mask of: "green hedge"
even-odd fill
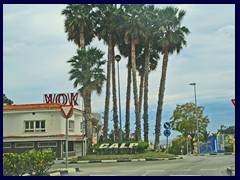
[[[56,154],[50,149],[45,149],[37,151],[34,149],[31,150],[21,154],[13,153],[3,153],[3,175],[6,176],[21,176],[26,173],[32,175],[44,175],[51,167],[54,163],[54,161],[56,158]]]

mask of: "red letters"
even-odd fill
[[[78,105],[78,93],[59,93],[61,94],[44,94],[44,102],[48,104],[53,103],[57,103],[67,105],[65,104],[74,105]],[[70,94],[70,96],[68,95]]]

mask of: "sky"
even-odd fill
[[[195,102],[194,95],[194,87],[188,84],[195,82],[196,88],[197,106],[204,106],[204,115],[208,115],[210,122],[207,129],[210,133],[215,132],[219,129],[221,125],[230,126],[235,126],[235,108],[230,100],[235,98],[235,4],[181,4],[175,5],[171,5],[187,12],[183,20],[182,25],[187,27],[191,33],[186,36],[187,46],[178,54],[174,54],[169,56],[167,75],[164,99],[162,119],[162,124],[169,121],[177,104],[184,104],[188,102]],[[3,93],[16,104],[26,104],[43,103],[43,94],[78,92],[73,87],[73,82],[69,81],[69,72],[71,68],[67,61],[76,54],[77,46],[67,40],[67,35],[64,31],[64,22],[65,18],[60,12],[67,6],[62,4],[21,4],[3,4]],[[149,79],[149,140],[154,143],[154,134],[158,94],[161,74],[162,58],[161,54],[157,69],[150,74]],[[123,56],[119,63],[120,73],[122,126],[124,129],[127,77],[126,60]],[[101,96],[94,94],[92,96],[92,111],[100,114],[103,116],[105,100],[105,85]],[[90,46],[100,48],[105,54],[105,59],[107,59],[107,48],[102,41],[95,39]],[[133,99],[132,97],[131,108],[131,132],[135,131],[135,120]],[[166,143],[166,136],[160,135],[160,143]],[[169,140],[176,137],[179,133],[172,131]],[[110,114],[109,128],[113,128],[112,114]],[[168,6],[165,4],[155,4],[155,6],[160,8]],[[112,103],[109,108],[112,109]],[[116,54],[119,52],[115,49]]]

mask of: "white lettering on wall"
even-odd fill
[[[106,144],[101,144],[99,147],[99,149],[108,148],[109,144],[110,143],[104,143]]]
[[[113,144],[108,148],[118,148],[118,143],[113,143],[115,144]]]
[[[135,146],[138,146],[138,143],[130,143],[129,148],[131,148]]]
[[[125,143],[123,143],[119,146],[121,147],[118,146],[118,143],[114,143],[110,146],[109,147],[109,143],[103,143],[105,144],[101,144],[99,147],[99,149],[110,148],[131,148],[138,146],[138,143],[130,143],[129,147],[127,147]]]

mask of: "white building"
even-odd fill
[[[66,127],[66,120],[61,114],[60,104],[28,104],[26,105],[3,105],[3,152],[11,152],[20,153],[35,148],[33,149],[51,148],[55,151],[58,158],[65,158]],[[87,137],[85,137],[84,122],[84,112],[77,108],[73,108],[73,114],[68,120],[68,148],[69,156],[84,156],[86,153],[86,143]],[[95,125],[98,120],[93,125],[93,131],[96,132],[96,125]],[[93,139],[96,138],[97,134],[95,132],[93,135]]]

